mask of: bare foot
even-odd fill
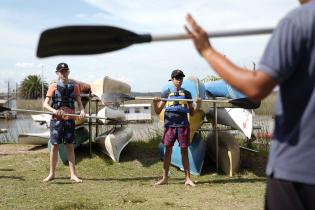
[[[185,186],[190,186],[195,187],[196,185],[192,182],[194,181],[192,181],[189,179],[185,181]]]
[[[155,183],[154,186],[161,185],[163,185],[168,184],[168,180],[166,178],[162,178],[162,179]]]
[[[83,181],[76,176],[73,176],[69,179],[78,183],[81,183]]]
[[[54,179],[55,178],[54,175],[50,175],[44,179],[43,178],[43,182],[48,182]]]

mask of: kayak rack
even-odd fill
[[[103,125],[116,126],[121,125],[119,126],[127,125],[127,122],[125,121],[108,120],[106,123],[102,123],[98,121],[100,120],[93,121],[93,119],[89,117],[88,121],[89,139],[89,153],[91,158],[92,156],[92,146],[93,140],[92,142],[93,136],[93,126],[95,126],[95,137],[97,137],[99,133],[99,125]],[[99,104],[100,100],[97,96],[92,95],[91,92],[87,94],[80,94],[81,97],[85,97],[88,98],[88,113],[90,117],[92,114],[92,102],[96,103],[95,104],[95,113],[98,113],[99,109],[100,106],[104,106]]]

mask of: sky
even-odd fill
[[[217,75],[206,62],[199,55],[190,40],[145,43],[141,44],[135,44],[127,48],[112,52],[94,55],[66,56],[57,56],[42,58],[36,58],[36,49],[41,32],[50,28],[71,25],[105,25],[119,27],[139,34],[146,33],[153,35],[168,35],[185,33],[185,15],[190,12],[200,25],[208,31],[271,27],[275,27],[281,18],[291,10],[299,5],[297,0],[181,0],[79,0],[1,0],[0,7],[0,26],[1,30],[0,37],[0,92],[6,91],[8,80],[12,89],[27,76],[36,74],[43,77],[45,81],[49,82],[56,78],[55,69],[58,63],[65,62],[69,65],[71,78],[88,83],[92,83],[105,76],[128,83],[134,92],[151,92],[160,91],[162,87],[170,77],[171,71],[175,69],[182,69],[186,76],[197,76],[200,80],[209,75]],[[214,38],[210,40],[214,47],[236,64],[251,69],[253,68],[253,63],[257,64],[271,35],[260,35],[229,38]]]

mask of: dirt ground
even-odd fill
[[[0,155],[6,155],[23,154],[27,154],[44,153],[48,153],[47,145],[43,146],[30,145],[16,144],[0,144]]]

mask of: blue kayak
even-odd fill
[[[240,92],[233,88],[223,80],[215,80],[217,81],[212,81],[205,83],[206,93],[208,95],[212,97],[225,97],[231,99],[247,98],[246,97],[246,96]]]
[[[192,76],[185,79],[185,77],[182,84],[182,88],[183,88],[190,92],[192,96],[192,99],[199,97],[202,99],[204,99],[206,94],[206,88],[204,84],[196,77],[192,77]],[[170,81],[165,85],[163,86],[162,91],[164,91],[168,89],[172,90],[174,87],[172,81]]]
[[[200,135],[196,133],[191,144],[192,145],[188,147],[188,156],[189,160],[190,172],[193,175],[200,175],[201,173],[205,157],[206,147],[206,142],[202,139]],[[171,159],[171,164],[176,167],[177,167],[181,170],[183,170],[182,160],[181,155],[181,149],[179,146],[177,141],[176,141],[173,147]],[[162,159],[164,158],[165,148],[165,146],[161,143],[159,146],[160,155]]]

